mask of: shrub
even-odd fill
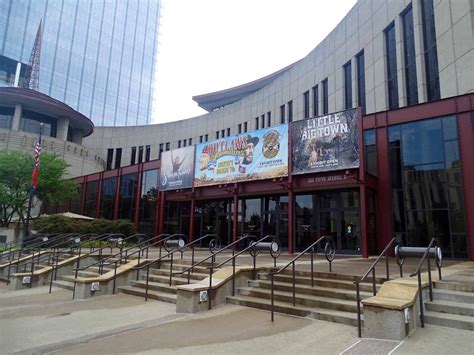
[[[108,220],[104,219],[88,220],[82,220],[56,215],[38,219],[33,222],[33,229],[37,230],[40,233],[55,233],[59,234],[66,233],[78,233],[82,234],[89,233],[99,234],[112,233],[121,233],[128,236],[136,233],[136,229],[133,223],[128,220]]]

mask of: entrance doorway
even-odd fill
[[[252,234],[260,239],[267,235],[274,235],[278,237],[281,243],[282,247],[288,247],[288,196],[267,196],[269,197],[249,198],[244,198],[239,200],[239,234]]]
[[[322,191],[309,194],[297,195],[295,201],[295,213],[296,217],[295,232],[295,249],[300,251],[305,249],[319,238],[325,235],[332,236],[336,244],[336,253],[361,254],[361,240],[359,206],[359,192],[355,189],[349,190],[336,190]]]
[[[217,234],[221,239],[222,244],[225,245],[232,243],[233,213],[233,200],[229,199],[225,200],[201,201],[196,201],[195,213],[196,223],[196,231],[199,237],[209,234]],[[208,241],[204,241],[203,244],[207,245]]]

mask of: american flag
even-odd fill
[[[32,189],[36,189],[38,180],[39,170],[40,159],[41,149],[41,134],[38,141],[35,146],[34,165],[34,167],[32,175]]]

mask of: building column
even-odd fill
[[[288,253],[293,255],[294,251],[294,232],[295,226],[294,205],[295,201],[294,194],[292,187],[290,185],[288,192]]]
[[[473,125],[474,123],[474,112],[465,112],[458,115],[457,119],[459,138],[460,154],[463,180],[465,215],[467,238],[468,256],[469,260],[474,260],[474,219],[468,211],[474,211],[474,184],[471,182],[474,181],[474,139],[473,135],[474,129]]]
[[[57,129],[56,138],[61,140],[63,141],[67,141],[68,130],[69,126],[69,118],[67,117],[59,117],[57,120]]]
[[[139,169],[137,181],[137,192],[135,198],[136,199],[132,202],[135,204],[135,214],[132,218],[137,230],[139,229],[140,215],[140,206],[142,190],[143,172],[143,164],[140,164]]]
[[[157,220],[158,226],[157,233],[158,235],[163,234],[164,226],[164,216],[165,200],[166,198],[165,193],[164,191],[160,191],[159,196],[159,206],[158,217],[159,215],[158,222]]]
[[[98,219],[100,218],[101,206],[102,193],[104,177],[103,174],[103,172],[100,173],[99,183],[99,187],[97,199],[96,204],[96,218]]]
[[[22,105],[20,104],[16,104],[14,114],[11,126],[11,129],[17,131],[20,129],[20,123],[22,115]]]
[[[18,62],[16,68],[15,76],[14,81],[14,87],[18,87],[19,86],[19,82],[21,70],[22,63],[20,62]]]
[[[238,208],[239,202],[238,191],[238,187],[236,186],[234,190],[233,201],[234,206],[233,223],[233,229],[232,242],[234,242],[237,240],[238,228]],[[235,252],[236,248],[236,245],[234,245],[233,249]]]
[[[122,173],[122,169],[118,169],[117,173],[116,186],[115,196],[114,197],[115,201],[114,205],[113,218],[114,220],[119,219],[120,213],[119,214],[120,206],[120,189]]]

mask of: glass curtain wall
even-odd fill
[[[165,201],[164,221],[163,228],[163,233],[171,234],[175,234],[179,233],[188,236],[189,232],[190,222],[190,201]]]
[[[97,181],[92,181],[87,183],[86,188],[84,208],[84,215],[95,218],[96,217],[97,199],[98,196],[100,183],[99,180],[95,180]]]
[[[157,203],[158,191],[158,184],[159,170],[156,169],[143,172],[142,184],[141,188],[140,209],[140,214],[139,231],[150,235],[154,235],[155,228]]]
[[[4,107],[0,107],[0,129],[10,129],[11,127],[11,123],[13,119],[14,113],[14,108]]]
[[[455,116],[432,119],[389,127],[390,166],[391,172],[393,223],[394,232],[402,235],[406,245],[413,246],[426,246],[433,237],[437,237],[444,254],[448,257],[467,258],[467,248],[463,192],[463,184],[461,174],[457,128]]]
[[[84,186],[84,184],[80,184],[79,187],[76,197],[71,198],[70,208],[70,212],[80,214],[81,203],[82,193]]]
[[[117,177],[112,177],[110,178],[104,179],[102,189],[101,195],[100,216],[101,218],[112,219],[114,218],[115,200],[116,187],[116,183]]]
[[[120,183],[120,193],[119,216],[120,219],[124,219],[133,220],[135,213],[135,206],[134,199],[136,195],[137,191],[137,173],[133,173],[122,176]]]
[[[209,234],[215,234],[219,236],[223,245],[231,244],[232,240],[233,216],[233,200],[229,199],[224,200],[200,201],[196,202],[195,212],[196,224],[196,232],[199,237]],[[205,245],[210,241],[204,241]]]

